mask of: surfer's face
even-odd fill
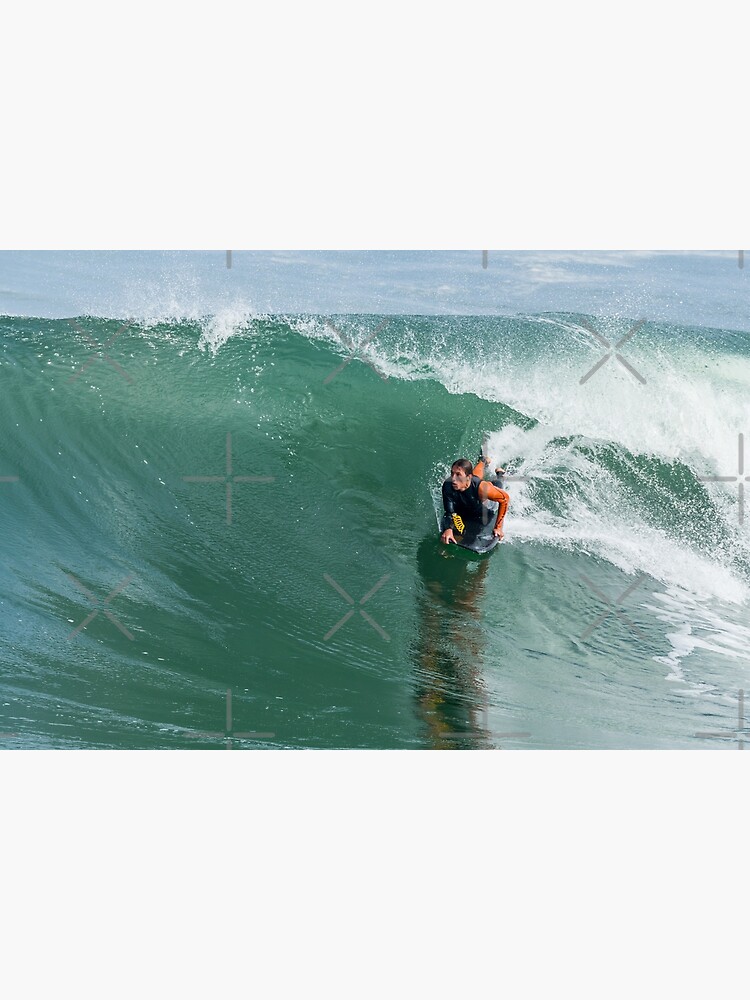
[[[452,470],[451,475],[451,483],[454,488],[460,491],[466,490],[471,482],[471,475],[468,475],[459,469],[457,470]]]

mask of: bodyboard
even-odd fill
[[[449,527],[453,529],[454,536],[458,545],[471,551],[482,554],[489,553],[499,544],[499,540],[493,533],[495,516],[488,518],[486,524],[482,521],[474,522],[466,522],[462,525],[465,529],[461,532],[448,516],[444,514],[441,524],[441,532]]]

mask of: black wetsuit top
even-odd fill
[[[461,492],[453,487],[450,479],[445,480],[442,486],[442,495],[445,512],[448,517],[457,512],[464,522],[482,521],[483,504],[478,491],[481,480],[472,474],[470,486]]]

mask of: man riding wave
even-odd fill
[[[504,536],[502,525],[509,503],[509,494],[504,490],[483,479],[487,459],[482,454],[473,469],[469,460],[464,458],[456,460],[451,467],[451,476],[442,484],[442,495],[445,513],[442,523],[441,542],[458,544],[454,534],[454,526],[461,534],[467,524],[486,523],[486,501],[496,501],[499,505],[493,533],[500,541]],[[498,469],[497,473],[505,471]]]

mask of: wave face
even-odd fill
[[[209,748],[214,747],[720,747],[727,741],[696,739],[695,732],[734,728],[739,690],[747,686],[750,549],[744,514],[743,436],[750,425],[750,356],[743,332],[606,318],[569,313],[506,317],[252,315],[237,307],[201,320],[140,323],[97,318],[59,319],[2,318],[0,501],[3,519],[0,727],[7,747]],[[492,458],[512,470],[505,544],[489,559],[477,560],[437,543],[438,487],[454,457],[475,457],[485,431]]]

